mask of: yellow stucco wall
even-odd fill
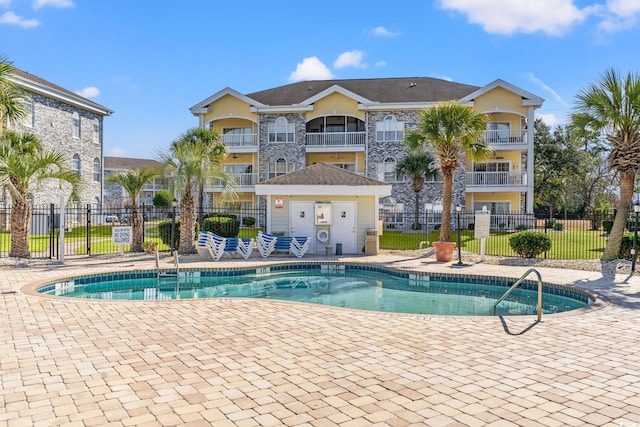
[[[473,203],[480,203],[484,201],[489,202],[510,202],[512,211],[518,210],[520,206],[520,192],[514,192],[512,193],[467,193],[465,200],[465,205],[469,207],[473,206]]]
[[[214,103],[210,104],[208,108],[208,112],[204,115],[204,122],[207,123],[213,120],[219,119],[223,117],[234,117],[247,118],[257,123],[257,114],[250,112],[250,105],[243,101],[231,95],[225,95]]]
[[[496,111],[496,109],[503,111],[516,111],[526,116],[528,112],[528,107],[522,106],[522,100],[520,96],[508,91],[501,87],[498,87],[478,97],[474,101],[474,107],[477,111],[486,112]]]
[[[358,102],[337,92],[329,95],[317,101],[314,105],[314,110],[307,113],[306,120],[308,121],[314,118],[329,115],[345,115],[357,117],[363,120],[365,119],[365,112],[358,110]]]

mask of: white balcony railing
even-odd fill
[[[345,147],[364,146],[366,139],[366,132],[328,132],[324,133],[306,133],[306,146],[311,147]]]
[[[222,140],[224,144],[230,147],[257,147],[258,141],[257,134],[222,134]]]
[[[233,180],[237,188],[242,189],[254,188],[257,178],[258,174],[254,173],[230,173],[226,175],[229,176],[229,179]],[[223,189],[224,183],[221,179],[214,178],[210,180],[205,186],[205,191],[219,191]]]
[[[468,172],[466,175],[466,183],[467,187],[472,186],[512,186],[527,185],[527,176],[526,172]]]
[[[527,129],[510,129],[508,130],[486,130],[484,134],[485,141],[489,144],[522,144],[527,143]]]

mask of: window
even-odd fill
[[[396,167],[397,161],[392,157],[386,157],[382,163],[377,163],[377,172],[378,180],[386,182],[399,182],[403,180],[403,177],[398,175],[396,171]]]
[[[101,180],[101,163],[99,158],[95,158],[93,162],[93,178],[94,182],[100,182]]]
[[[268,172],[268,178],[270,179],[282,175],[286,174],[288,171],[288,166],[287,161],[283,158],[278,158],[275,162],[269,163]]]
[[[269,142],[275,142],[290,143],[294,142],[294,136],[295,126],[292,122],[291,125],[285,118],[281,117],[276,119],[275,123],[270,123],[268,127],[268,138]]]
[[[376,142],[401,141],[404,139],[404,122],[398,122],[394,116],[390,115],[386,116],[382,122],[376,122]]]
[[[510,163],[507,161],[491,161],[493,162],[477,163],[473,163],[473,172],[510,172]]]
[[[93,124],[93,142],[99,145],[100,141],[100,123],[98,119],[94,117]]]
[[[425,178],[425,182],[435,182],[439,183],[443,182],[443,176],[441,171],[438,171],[436,176],[434,177],[429,177]]]
[[[100,206],[100,198],[96,197],[94,200],[92,209],[96,211],[97,212],[99,210]]]
[[[73,171],[80,177],[81,166],[81,162],[80,157],[78,154],[74,154],[73,158],[72,159],[72,171]]]
[[[74,112],[72,116],[72,134],[73,138],[80,138],[80,117],[78,113]]]
[[[252,127],[245,127],[243,128],[223,128],[223,143],[230,146],[250,146],[254,145],[254,135]]]
[[[492,143],[505,142],[509,142],[510,136],[511,136],[510,129],[510,122],[493,122],[487,124],[487,142]]]

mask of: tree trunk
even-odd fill
[[[27,198],[14,200],[13,199],[12,204],[10,220],[11,224],[11,247],[9,256],[14,257],[26,258],[30,257],[30,253],[28,244],[29,240],[29,229],[31,218],[31,207]]]
[[[137,203],[132,203],[131,210],[130,223],[132,227],[132,239],[131,252],[143,252],[142,244],[144,237],[143,217],[141,212]]]
[[[601,259],[605,261],[613,260],[618,258],[623,235],[629,215],[633,196],[635,177],[634,172],[620,172],[620,195],[619,204],[611,231],[608,238],[607,245]]]
[[[180,204],[180,238],[178,252],[181,254],[192,254],[197,252],[194,245],[194,240],[193,231],[196,220],[195,201],[188,185]]]
[[[420,230],[422,229],[421,225],[419,221],[419,214],[420,210],[419,199],[419,191],[415,191],[415,211],[414,224],[413,229],[416,230]]]
[[[441,172],[443,172],[443,201],[442,216],[439,237],[439,242],[450,242],[450,237],[451,209],[452,203],[453,170],[446,169]]]
[[[200,226],[201,227],[202,227],[204,219],[204,182],[199,183],[198,194],[198,206],[197,219]]]

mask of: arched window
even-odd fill
[[[386,115],[382,122],[376,122],[376,141],[380,142],[395,141],[402,141],[404,138],[404,131],[405,123],[397,121],[395,116],[391,115]]]
[[[99,158],[95,158],[93,162],[93,178],[94,182],[100,182],[101,180],[101,163]]]
[[[295,124],[291,123],[288,123],[287,119],[283,117],[279,117],[274,123],[270,123],[268,127],[268,136],[269,142],[276,142],[287,143],[294,142]]]
[[[74,112],[72,116],[72,134],[73,138],[80,138],[80,117],[78,113]]]
[[[73,158],[72,159],[72,171],[73,171],[80,177],[81,166],[81,162],[80,157],[78,154],[74,154]]]
[[[395,158],[391,157],[386,157],[383,162],[377,164],[377,170],[378,180],[386,182],[398,182],[402,180],[402,177],[397,175],[396,168],[397,163]]]
[[[286,159],[282,158],[278,158],[275,162],[269,163],[269,179],[277,176],[286,174],[289,170],[289,166]]]
[[[99,145],[100,141],[100,123],[98,119],[94,117],[93,124],[93,142]]]

